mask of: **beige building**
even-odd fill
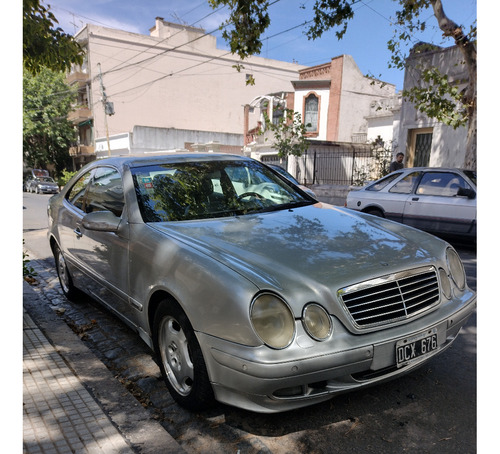
[[[157,17],[149,36],[88,24],[75,36],[87,52],[85,63],[69,74],[68,81],[79,86],[79,104],[70,118],[79,130],[79,141],[70,151],[77,167],[96,157],[118,154],[183,149],[200,149],[208,145],[211,149],[241,153],[243,145],[244,114],[242,106],[259,94],[278,91],[298,78],[300,65],[257,57],[252,57],[242,62],[228,51],[217,49],[215,37],[201,29],[167,22]],[[249,79],[255,80],[255,85],[246,85]]]

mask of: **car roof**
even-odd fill
[[[460,171],[464,172],[463,171],[465,170],[460,168],[444,167],[411,167],[407,168],[401,169],[395,172],[410,171]]]
[[[183,153],[173,152],[167,152],[163,153],[157,153],[146,155],[131,155],[106,157],[92,162],[93,166],[98,165],[111,165],[119,167],[127,167],[132,168],[158,164],[185,162],[198,162],[220,160],[238,160],[245,161],[251,159],[244,156],[224,153],[189,152]]]

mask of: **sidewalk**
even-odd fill
[[[177,443],[126,390],[63,321],[57,318],[30,285],[23,282],[23,452],[27,454],[50,453],[58,454],[81,453],[118,453],[122,454],[137,453],[185,453]]]

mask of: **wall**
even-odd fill
[[[242,135],[236,134],[232,134],[216,133],[204,131],[183,130],[172,128],[155,128],[143,126],[134,126],[133,133],[127,133],[110,136],[109,141],[109,150],[106,138],[100,138],[96,140],[96,155],[101,158],[109,155],[139,154],[163,151],[192,151],[199,148],[199,145],[203,145],[205,149],[207,144],[212,144],[213,151],[230,152],[236,154],[242,154]]]
[[[337,140],[343,142],[350,142],[353,134],[367,131],[367,123],[365,117],[370,115],[370,107],[373,102],[385,97],[390,98],[395,95],[395,86],[391,84],[386,84],[364,76],[359,69],[353,58],[349,55],[343,55],[342,83],[339,118],[339,131]]]

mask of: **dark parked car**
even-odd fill
[[[459,256],[449,244],[429,234],[383,219],[320,203],[259,162],[239,156],[192,153],[150,157],[109,158],[92,162],[78,172],[58,195],[51,197],[48,208],[50,241],[62,289],[70,299],[84,291],[119,315],[156,353],[168,389],[178,403],[192,410],[205,409],[217,401],[259,412],[275,412],[301,407],[329,399],[334,395],[387,381],[415,369],[450,346],[477,305],[475,293],[467,287],[464,269]]]
[[[403,170],[394,172],[358,190],[353,190],[348,193],[346,204],[347,208],[383,217],[409,225],[436,234],[476,238],[476,174],[472,171],[442,168],[408,168]]]

